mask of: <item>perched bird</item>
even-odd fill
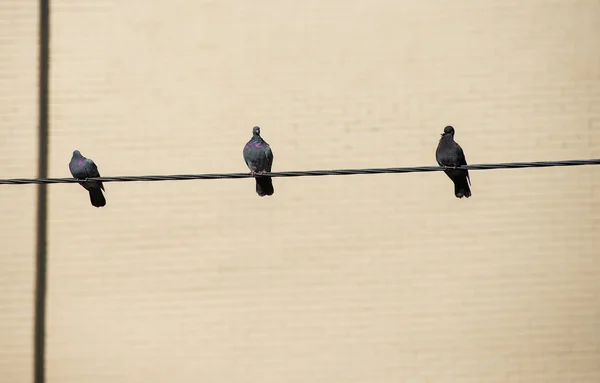
[[[436,158],[438,165],[446,167],[457,167],[463,165],[467,165],[466,159],[462,149],[459,144],[454,141],[455,129],[451,126],[446,126],[439,142],[436,152]],[[466,197],[467,198],[471,197],[471,191],[469,186],[470,180],[468,170],[464,169],[448,169],[444,171],[448,177],[452,180],[455,186],[455,196],[458,198]]]
[[[252,175],[259,174],[266,172],[271,172],[272,165],[274,156],[269,145],[260,135],[260,127],[254,125],[253,132],[253,137],[248,141],[243,150],[243,157]],[[256,184],[256,193],[260,196],[271,196],[274,192],[272,177],[258,176],[255,178]]]
[[[92,160],[85,157],[76,149],[73,153],[69,166],[70,171],[73,177],[79,179],[85,179],[95,177],[100,177],[100,174],[96,165]],[[101,181],[88,181],[78,182],[89,192],[91,204],[95,207],[102,207],[106,205],[106,201],[102,191],[105,190]]]

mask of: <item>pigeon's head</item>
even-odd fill
[[[446,126],[442,135],[443,136],[447,135],[451,136],[454,136],[455,131],[453,127],[451,126]]]
[[[74,150],[73,153],[73,157],[80,157],[82,156],[79,150]]]
[[[260,127],[258,126],[254,126],[252,131],[254,136],[260,136]]]

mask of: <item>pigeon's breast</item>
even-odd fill
[[[72,174],[74,178],[86,178],[87,176],[87,171],[82,167],[71,167],[70,169]]]
[[[438,158],[437,159],[439,164],[443,166],[456,166],[458,161],[457,161],[455,157],[450,154],[446,152],[442,152],[438,154]]]

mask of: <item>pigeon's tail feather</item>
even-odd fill
[[[106,201],[101,189],[95,188],[94,189],[90,189],[88,190],[89,192],[91,204],[95,207],[102,207],[106,205]]]
[[[464,197],[468,198],[471,196],[471,192],[467,177],[466,175],[461,175],[463,176],[458,176],[453,179],[455,187],[455,197],[460,198]]]
[[[256,177],[256,191],[258,195],[262,197],[264,196],[268,196],[273,195],[274,191],[274,189],[272,181],[272,177]]]
[[[447,170],[443,172],[453,181],[454,185],[454,193],[457,198],[462,198],[464,197],[469,198],[471,195],[471,191],[468,178],[468,173],[463,170]]]

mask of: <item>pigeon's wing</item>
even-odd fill
[[[88,177],[101,177],[101,176],[97,167],[93,160],[89,159],[85,159],[85,167],[87,171],[88,175]],[[100,187],[103,191],[104,189],[102,182],[99,182],[100,186]]]
[[[459,166],[460,165],[467,165],[466,159],[463,151],[460,145],[456,144],[456,153]]]
[[[272,165],[274,156],[272,151],[269,145],[267,143],[265,149],[265,154],[267,161],[267,171],[270,172],[271,172]]]
[[[89,177],[100,177],[100,174],[98,170],[97,165],[92,161],[94,160],[86,159],[85,164],[86,169]]]
[[[249,141],[249,143],[246,144],[243,150],[243,157],[245,162],[250,170],[252,169],[252,163],[251,159],[253,155],[252,153],[252,149]]]
[[[459,166],[468,165],[463,151],[460,145],[458,144],[456,144],[457,148],[456,152],[457,152]],[[466,170],[466,177],[470,185],[470,178],[468,170]]]

